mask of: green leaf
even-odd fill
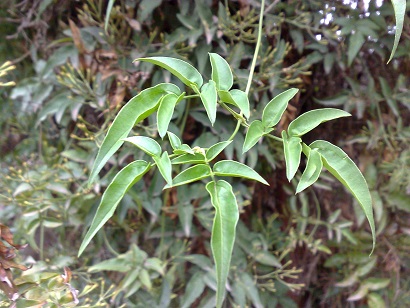
[[[104,28],[105,32],[107,32],[109,21],[111,13],[112,8],[114,4],[115,0],[109,0],[106,11],[105,21]]]
[[[200,164],[188,168],[183,171],[176,176],[172,181],[172,187],[179,186],[185,184],[200,180],[204,178],[209,177],[211,174],[211,170],[209,166],[205,164]],[[164,189],[167,188],[171,187],[171,186],[167,185],[166,185]]]
[[[117,206],[128,190],[138,181],[142,178],[142,177],[151,167],[150,163],[139,160],[129,164],[120,171],[117,174],[107,188],[102,197],[102,199],[89,229],[83,240],[79,250],[78,256],[80,256],[91,240],[99,230],[112,216]]]
[[[169,124],[171,120],[178,98],[178,96],[174,94],[170,93],[162,97],[161,101],[160,99],[158,110],[157,113],[157,124],[158,132],[161,138],[165,138],[164,137],[168,129]]]
[[[199,272],[195,272],[187,283],[185,291],[181,301],[180,307],[185,308],[192,307],[192,305],[199,296],[201,295],[205,288],[204,277],[204,273],[200,271]]]
[[[298,193],[302,191],[317,181],[321,172],[323,165],[322,159],[317,149],[312,149],[314,150],[310,150],[306,167],[301,177],[297,187],[296,189],[296,193]]]
[[[147,117],[154,112],[161,97],[166,94],[171,93],[179,94],[180,90],[176,85],[164,83],[144,90],[130,100],[120,111],[117,115],[107,133],[99,150],[96,158],[88,181],[89,185],[94,181],[97,175],[111,156],[118,150],[123,143],[123,139],[127,137],[133,126]]]
[[[375,227],[373,215],[371,196],[365,179],[359,169],[343,150],[336,146],[324,140],[317,140],[309,146],[313,149],[317,148],[322,157],[323,163],[326,169],[336,177],[353,195],[357,200],[362,208],[368,220],[371,229],[373,240],[373,244],[372,253],[374,249],[376,240],[375,235]]]
[[[381,295],[377,293],[372,292],[367,295],[368,307],[371,308],[385,308],[386,306],[385,301]]]
[[[206,185],[206,190],[210,193],[212,203],[215,208],[215,213],[212,230],[211,242],[211,246],[216,268],[217,286],[217,294],[216,307],[221,307],[225,296],[225,287],[229,272],[232,253],[235,240],[236,226],[239,219],[239,212],[236,199],[231,186],[228,182],[221,180],[215,183],[214,181],[210,182]]]
[[[263,111],[262,118],[262,123],[264,127],[272,127],[276,125],[280,120],[288,105],[288,103],[296,94],[299,90],[295,88],[290,89],[285,91],[274,97],[265,107]]]
[[[263,308],[264,306],[261,301],[258,289],[255,282],[247,272],[242,272],[239,277],[240,281],[243,285],[246,292],[248,298],[252,301],[253,307],[258,308]]]
[[[313,100],[317,103],[326,106],[339,106],[345,104],[349,99],[349,95],[343,94],[338,94],[338,95],[324,99],[317,99],[313,97]]]
[[[153,157],[160,157],[161,155],[161,148],[159,144],[154,139],[144,136],[132,136],[134,137],[129,137],[122,140],[129,142],[133,144],[139,148],[147,154]]]
[[[343,117],[351,116],[350,114],[342,110],[331,108],[321,108],[323,109],[312,110],[305,113],[301,115],[294,120],[289,124],[288,130],[289,136],[301,136],[305,134],[315,128],[322,123],[331,120]]]
[[[203,79],[200,73],[190,64],[182,60],[174,58],[166,57],[150,57],[148,58],[139,58],[134,61],[142,61],[152,63],[161,67],[169,71],[178,78],[186,85],[190,87],[198,94],[200,89],[203,83]]]
[[[286,173],[288,181],[291,181],[295,175],[298,169],[300,162],[302,147],[301,142],[302,142],[301,138],[293,136],[289,138],[286,131],[282,131],[283,145],[286,164]]]
[[[261,121],[258,120],[254,120],[250,125],[246,134],[245,139],[243,146],[242,153],[244,153],[250,150],[260,139],[264,134],[264,127]]]
[[[229,91],[223,90],[218,90],[218,96],[220,97],[221,101],[238,107],[246,118],[249,118],[250,114],[249,100],[245,92],[242,91],[237,89],[234,89]]]
[[[404,20],[406,9],[406,1],[404,0],[392,0],[392,2],[395,14],[396,24],[395,38],[391,54],[389,59],[387,63],[389,63],[392,59],[399,43],[400,38],[403,28]]]
[[[177,136],[173,133],[168,131],[167,134],[168,134],[168,138],[173,149],[174,150],[179,149],[182,143],[178,136]]]
[[[163,152],[160,158],[156,156],[153,156],[153,158],[158,167],[159,170],[164,179],[167,183],[168,185],[172,185],[172,167],[170,159],[167,152],[165,152],[167,151]]]
[[[217,90],[226,90],[226,91],[230,90],[233,84],[233,77],[231,69],[229,65],[224,58],[219,55],[215,53],[209,53],[212,69],[212,80],[215,82]]]
[[[365,42],[365,38],[363,34],[361,32],[357,31],[355,33],[350,36],[349,40],[348,51],[347,50],[348,56],[348,66],[349,68],[354,59],[357,55],[361,48]]]
[[[224,160],[218,162],[214,164],[213,169],[214,174],[218,176],[225,176],[240,177],[255,180],[260,182],[266,185],[269,185],[258,173],[248,166],[238,162],[229,160]]]
[[[206,161],[205,157],[203,154],[199,153],[189,154],[191,153],[187,153],[185,154],[180,155],[182,156],[177,157],[172,160],[172,164],[204,164]]]
[[[232,140],[230,141],[225,141],[217,143],[212,146],[208,149],[206,151],[206,160],[209,162],[216,158],[230,143],[231,145]]]
[[[212,125],[213,125],[216,119],[217,103],[217,93],[215,83],[214,81],[210,80],[209,83],[204,84],[202,88],[201,89],[200,97],[206,110],[209,119]]]

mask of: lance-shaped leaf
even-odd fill
[[[209,53],[211,63],[212,71],[212,80],[215,82],[217,90],[226,90],[226,91],[230,90],[233,84],[233,77],[231,69],[229,65],[224,58],[219,55],[215,53]]]
[[[209,83],[204,84],[201,90],[200,97],[206,110],[208,117],[212,125],[213,125],[216,119],[217,103],[217,93],[215,83],[214,81],[210,80]]]
[[[255,180],[260,182],[266,185],[269,185],[258,173],[248,166],[238,162],[230,160],[224,160],[218,162],[214,164],[213,169],[214,174],[218,176],[223,176],[240,177]]]
[[[156,156],[152,156],[161,174],[168,185],[172,185],[172,167],[170,159],[167,152],[166,151],[162,153],[161,157]]]
[[[112,216],[117,206],[124,196],[127,191],[138,181],[142,178],[142,177],[151,167],[150,163],[139,160],[129,164],[120,171],[117,174],[109,185],[104,193],[100,204],[97,210],[90,227],[81,244],[78,255],[80,256],[91,240],[99,230]]]
[[[120,147],[124,143],[123,138],[127,137],[129,133],[136,123],[140,122],[151,114],[156,110],[159,101],[162,96],[168,93],[180,94],[180,90],[176,85],[164,83],[144,90],[130,100],[120,111],[117,115],[107,133],[99,150],[92,169],[89,179],[89,185],[93,182],[100,171],[108,160]]]
[[[174,150],[179,149],[182,143],[178,136],[171,132],[167,132],[168,138],[173,149]]]
[[[157,113],[157,123],[158,133],[162,139],[165,135],[168,129],[169,124],[171,120],[178,98],[178,96],[174,94],[170,93],[162,97],[159,103],[159,105]]]
[[[250,125],[246,134],[245,139],[243,146],[242,153],[244,153],[251,149],[260,139],[264,134],[264,127],[261,121],[257,120],[254,120]]]
[[[190,64],[182,60],[174,58],[168,57],[150,57],[148,58],[139,58],[134,61],[142,61],[152,63],[161,67],[169,71],[179,79],[185,84],[193,89],[197,94],[203,83],[203,79],[200,73]]]
[[[342,110],[331,108],[324,108],[322,109],[312,110],[305,113],[301,115],[294,120],[289,124],[288,131],[289,136],[301,136],[305,134],[315,128],[322,123],[331,120],[343,117],[351,116],[350,114]]]
[[[178,186],[196,181],[197,181],[210,176],[211,174],[211,170],[209,166],[205,164],[200,164],[188,168],[183,171],[176,176],[173,180],[172,183],[172,187]],[[163,189],[171,187],[170,185],[166,185]]]
[[[223,90],[219,90],[218,93],[219,98],[220,97],[221,101],[238,107],[246,118],[249,118],[250,114],[249,100],[245,92],[237,89],[234,89],[229,91]]]
[[[394,10],[396,22],[395,38],[391,54],[389,59],[387,63],[389,63],[393,57],[398,45],[402,31],[403,27],[405,14],[406,10],[406,1],[404,0],[392,0],[392,2]]]
[[[283,144],[286,166],[286,172],[287,178],[290,182],[295,175],[298,169],[300,162],[302,147],[301,142],[302,142],[301,138],[293,136],[288,137],[286,131],[282,131]]]
[[[288,105],[288,102],[295,96],[298,91],[296,88],[292,88],[274,97],[265,107],[263,111],[262,118],[262,123],[264,127],[272,127],[276,125],[280,120]]]
[[[122,140],[129,142],[133,144],[149,155],[153,157],[155,156],[160,158],[161,154],[161,148],[159,144],[154,139],[144,136],[132,136],[134,137],[129,137]]]
[[[348,56],[348,67],[350,66],[362,47],[365,42],[365,36],[359,31],[354,32],[349,38],[349,42],[347,54]]]
[[[229,273],[232,251],[235,240],[236,226],[239,219],[239,214],[237,202],[231,186],[228,182],[221,180],[216,183],[214,181],[210,182],[205,186],[211,197],[211,201],[215,209],[215,213],[212,230],[211,242],[211,246],[216,268],[217,284],[217,296],[216,307],[221,307],[222,305],[225,293],[225,287]]]
[[[311,150],[316,148],[322,157],[324,167],[332,174],[350,191],[360,204],[368,220],[371,229],[373,240],[373,246],[372,253],[375,246],[375,227],[373,215],[371,194],[370,194],[367,183],[361,172],[355,164],[342,149],[324,140],[317,140],[310,145]]]
[[[206,161],[204,154],[198,153],[190,154],[192,153],[187,153],[186,154],[182,154],[182,155],[177,157],[172,160],[172,164],[204,164]]]
[[[317,149],[314,149],[309,151],[308,157],[307,164],[296,189],[296,193],[298,193],[302,191],[311,185],[316,182],[320,175],[323,165],[322,159]]]
[[[213,160],[214,159],[230,144],[231,144],[232,141],[224,141],[215,144],[208,149],[206,151],[206,158],[208,162]]]

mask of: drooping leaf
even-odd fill
[[[325,168],[337,178],[353,195],[357,200],[365,213],[371,229],[373,240],[373,247],[371,254],[374,249],[376,240],[375,235],[375,227],[373,215],[372,202],[371,196],[365,179],[359,169],[343,150],[336,146],[324,140],[317,140],[310,145],[311,150],[317,148],[322,158]]]
[[[217,294],[216,307],[218,308],[222,306],[225,294],[225,287],[229,273],[232,251],[235,240],[236,226],[239,219],[239,212],[237,202],[231,186],[228,182],[221,180],[216,183],[214,181],[210,182],[206,185],[206,190],[210,193],[212,203],[215,208],[215,213],[212,230],[211,242],[211,246],[216,268],[217,284]]]
[[[297,187],[296,189],[296,193],[298,193],[302,191],[317,181],[323,167],[323,163],[320,155],[317,149],[312,149],[314,150],[310,150],[308,158],[306,167],[301,177]]]
[[[348,52],[348,66],[350,66],[362,47],[365,42],[365,37],[360,31],[356,31],[355,33],[351,35],[349,39]]]
[[[299,137],[305,134],[315,128],[319,125],[324,122],[343,117],[351,116],[349,113],[342,110],[331,108],[323,108],[309,111],[301,115],[294,120],[289,124],[288,130],[289,136],[297,136]]]
[[[300,162],[302,147],[301,142],[302,142],[301,138],[294,136],[288,137],[286,131],[282,131],[283,144],[286,166],[286,173],[288,181],[291,181],[295,175],[298,169]]]
[[[246,118],[249,118],[250,114],[249,100],[245,92],[237,89],[234,89],[229,91],[223,90],[218,90],[218,96],[220,97],[221,101],[238,107]]]
[[[180,90],[176,85],[164,83],[144,90],[130,100],[120,111],[117,115],[107,133],[99,150],[92,169],[88,182],[90,184],[94,181],[97,175],[111,156],[118,150],[123,143],[123,139],[127,137],[134,125],[147,117],[155,111],[162,96],[168,93],[180,94]]]
[[[391,54],[389,59],[387,63],[389,63],[392,59],[397,48],[403,28],[404,20],[406,9],[406,0],[392,0],[392,2],[395,14],[396,24],[395,37],[393,46]]]
[[[161,156],[162,157],[153,156],[153,158],[161,174],[168,185],[172,185],[172,167],[170,159],[167,152],[165,151],[164,151]]]
[[[262,118],[262,123],[264,127],[272,127],[276,125],[280,120],[288,105],[288,103],[296,94],[299,90],[295,88],[291,88],[281,93],[273,98],[265,107],[263,111]]]
[[[177,102],[178,96],[174,94],[170,93],[162,97],[162,99],[160,100],[158,109],[157,114],[157,124],[158,132],[161,138],[165,138],[164,137],[168,129],[169,124],[171,120]]]
[[[153,139],[149,137],[143,136],[132,136],[134,137],[129,137],[122,140],[129,142],[133,144],[143,151],[149,155],[153,157],[158,157],[158,159],[161,155],[161,146]]]
[[[242,153],[245,153],[251,149],[260,139],[264,134],[264,127],[261,121],[257,120],[254,120],[250,125],[246,134],[245,139],[243,146]]]
[[[211,174],[211,170],[209,166],[205,164],[200,164],[188,168],[183,171],[176,176],[172,181],[172,187],[179,186],[185,184],[200,180],[204,178],[209,177]],[[171,186],[167,185],[164,187],[167,188],[171,187]]]
[[[204,84],[202,88],[201,89],[200,97],[206,110],[209,119],[212,125],[213,125],[216,119],[217,103],[217,93],[215,83],[213,80],[210,80],[209,83]]]
[[[229,65],[224,58],[219,55],[215,53],[209,53],[212,69],[212,80],[215,82],[217,90],[226,90],[226,91],[230,90],[233,84],[233,77],[231,69]]]
[[[200,89],[203,83],[203,79],[200,73],[190,64],[182,60],[176,58],[164,57],[151,57],[147,58],[139,58],[134,61],[143,61],[155,64],[169,71],[178,78],[185,84],[193,89],[198,94]]]
[[[248,166],[236,161],[228,160],[224,160],[218,162],[214,164],[213,169],[214,174],[218,176],[223,176],[240,177],[255,180],[260,182],[266,185],[269,185],[258,173]]]
[[[81,244],[78,255],[80,256],[94,236],[99,230],[112,216],[117,206],[124,196],[127,191],[138,181],[142,178],[142,177],[151,167],[150,163],[139,160],[131,163],[118,172],[104,193],[100,204],[94,217],[90,227]]]
[[[206,151],[206,158],[208,162],[213,160],[214,159],[230,144],[231,144],[232,141],[224,141],[215,144],[208,149]]]

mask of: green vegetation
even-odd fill
[[[409,253],[410,149],[408,82],[409,45],[405,2],[387,3],[335,3],[304,1],[263,3],[195,1],[172,4],[167,1],[112,1],[88,0],[80,3],[47,1],[28,3],[16,0],[10,5],[0,4],[3,41],[0,45],[2,113],[0,117],[2,152],[0,190],[0,304],[15,307],[264,307],[333,304],[352,307],[407,306],[410,302]]]

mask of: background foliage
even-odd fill
[[[9,306],[11,297],[17,307],[100,306],[211,307],[214,302],[215,279],[209,243],[213,207],[200,183],[161,192],[164,183],[158,173],[150,173],[125,196],[112,219],[96,236],[80,259],[75,256],[105,188],[119,169],[142,154],[126,146],[106,166],[96,184],[89,188],[85,185],[96,151],[115,115],[125,102],[145,88],[160,82],[179,82],[169,74],[146,63],[131,64],[136,57],[169,56],[191,61],[205,77],[211,75],[207,52],[217,52],[227,60],[235,74],[235,83],[245,88],[256,37],[259,7],[257,1],[115,1],[108,15],[109,1],[97,0],[78,1],[61,0],[15,1],[0,4],[0,64],[10,60],[15,67],[1,76],[1,148],[0,207],[1,239],[8,243],[7,226],[14,235],[12,245],[28,243],[15,257],[9,244],[0,242],[0,283],[4,292],[6,285],[22,297],[17,300],[6,292],[0,293],[2,306]],[[384,1],[289,1],[268,3],[265,9],[264,36],[250,95],[251,108],[258,117],[272,97],[293,86],[300,89],[280,124],[283,129],[301,113],[323,106],[337,107],[353,113],[353,117],[325,124],[306,137],[306,142],[322,138],[339,145],[353,158],[365,175],[372,193],[378,239],[376,250],[370,259],[371,236],[358,206],[339,184],[324,173],[313,187],[295,196],[296,183],[287,181],[281,148],[267,140],[241,156],[243,140],[223,152],[227,159],[234,158],[251,166],[268,180],[270,186],[239,181],[231,182],[241,211],[232,261],[227,306],[284,307],[311,306],[357,307],[410,306],[410,239],[410,130],[409,69],[410,31],[407,12],[401,41],[393,60],[386,66],[394,38],[394,15],[391,3]],[[213,127],[200,104],[182,102],[177,108],[169,130],[181,134],[184,143],[206,147],[230,136],[235,124],[227,115],[219,114]],[[133,132],[157,138],[155,117],[150,117]]]

